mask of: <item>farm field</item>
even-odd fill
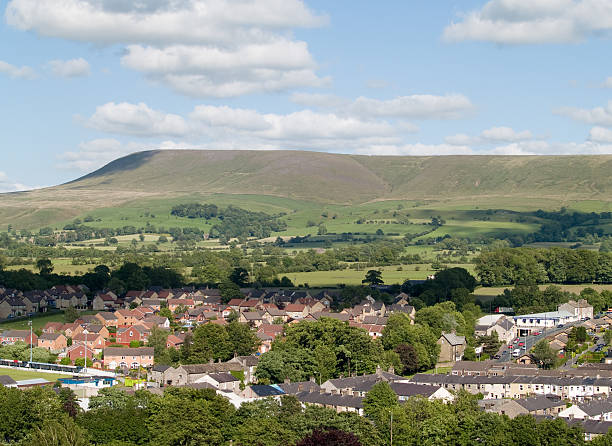
[[[358,271],[353,269],[349,269],[333,271],[322,271],[280,274],[286,276],[296,284],[307,284],[311,287],[333,287],[340,284],[351,285],[361,285],[362,282],[368,269],[376,269],[382,271],[382,277],[385,284],[400,284],[409,279],[419,280],[420,279],[426,279],[427,276],[436,273],[429,265],[403,265],[401,271],[396,270],[400,265],[375,268],[366,268]],[[473,273],[473,265],[469,264],[457,264],[452,266],[462,267]]]
[[[552,285],[559,287],[562,291],[566,291],[578,294],[585,288],[592,288],[599,292],[604,291],[602,290],[612,291],[612,284],[606,284],[602,285],[598,284],[574,284],[570,285],[556,284],[545,284],[538,287],[543,290]],[[513,289],[511,285],[506,287],[481,287],[476,289],[474,293],[477,297],[492,298],[503,293],[505,289]]]
[[[0,367],[0,375],[7,375],[17,381],[22,380],[41,378],[53,382],[61,378],[67,378],[73,376],[69,374],[53,373],[38,372],[8,367]]]

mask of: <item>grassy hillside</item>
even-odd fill
[[[508,209],[519,210],[552,209],[564,206],[586,211],[612,210],[612,156],[548,156],[544,157],[478,156],[403,157],[358,156],[300,151],[179,151],[141,152],[119,159],[97,171],[67,184],[31,192],[0,195],[0,225],[10,224],[19,228],[35,228],[47,225],[60,225],[78,216],[93,215],[101,219],[104,226],[121,226],[125,224],[145,224],[152,212],[156,219],[153,223],[178,226],[190,223],[175,221],[168,215],[172,204],[194,201],[215,203],[224,206],[231,204],[258,211],[289,214],[290,225],[286,235],[302,233],[308,220],[323,221],[332,232],[357,231],[353,224],[358,217],[376,218],[377,212],[386,212],[383,218],[391,219],[391,210],[400,206],[410,210],[411,218],[427,218],[438,213],[448,218],[480,209]],[[505,223],[496,226],[487,221],[466,227],[458,218],[453,230],[459,234],[474,231],[503,230]],[[321,216],[325,212],[336,215],[334,219]],[[391,224],[385,232],[398,230]]]

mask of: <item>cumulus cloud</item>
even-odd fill
[[[554,110],[554,113],[571,118],[571,119],[589,124],[603,126],[612,126],[612,101],[609,101],[605,107],[596,107],[592,109],[585,109],[573,107],[564,107]]]
[[[290,31],[294,28],[314,27],[327,24],[327,18],[313,12],[300,0],[160,0],[129,2],[114,0],[63,0],[60,8],[55,0],[10,0],[5,13],[7,23],[22,30],[35,31],[41,35],[100,44],[126,44],[125,53],[121,60],[123,65],[140,72],[149,80],[166,85],[178,93],[195,97],[231,97],[258,92],[276,92],[298,87],[317,87],[329,83],[329,78],[317,76],[317,66],[305,42],[293,39]]]
[[[480,145],[504,142],[512,142],[528,140],[533,138],[533,134],[529,130],[517,131],[509,127],[503,126],[499,126],[484,130],[477,136],[470,136],[466,134],[458,134],[446,137],[444,142],[454,145]]]
[[[8,175],[4,172],[0,171],[0,193],[11,192],[23,191],[32,190],[38,187],[29,186],[15,181],[8,177]]]
[[[36,73],[32,68],[28,66],[24,66],[18,67],[1,60],[0,61],[0,73],[7,75],[12,78],[20,79],[24,79],[31,80],[36,78]]]
[[[455,119],[463,117],[475,108],[470,100],[462,94],[432,95],[425,94],[421,95],[401,96],[385,100],[363,97],[359,97],[353,101],[333,95],[302,93],[294,93],[291,98],[294,103],[320,108],[332,109],[341,113],[368,118],[393,118],[425,120],[430,119]]]
[[[90,76],[90,65],[85,59],[81,58],[76,58],[78,59],[62,60],[57,59],[49,61],[47,65],[54,76],[66,78]]]
[[[124,102],[120,103],[110,102],[96,108],[95,112],[85,123],[90,127],[103,132],[149,137],[162,136],[185,136],[188,132],[188,125],[181,116],[173,114],[169,114],[151,109],[145,103],[133,104]]]
[[[480,9],[462,14],[458,20],[445,28],[443,38],[448,41],[486,41],[504,44],[542,44],[576,42],[582,41],[592,36],[612,30],[612,3],[606,0],[491,0]]]
[[[606,143],[612,143],[612,130],[606,128],[598,127],[593,127],[589,133],[589,139],[590,141]]]

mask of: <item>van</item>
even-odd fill
[[[513,350],[512,355],[513,357],[517,357],[520,356],[521,351],[518,347],[517,349]]]

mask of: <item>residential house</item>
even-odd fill
[[[168,302],[168,309],[174,313],[177,309],[181,307],[185,307],[187,309],[193,308],[195,307],[195,303],[193,299],[170,299],[166,302]]]
[[[279,396],[284,395],[284,391],[277,386],[269,385],[252,385],[245,388],[243,392],[243,398],[264,398],[275,397]]]
[[[60,322],[50,322],[46,323],[42,330],[43,333],[52,333],[61,332],[63,324]]]
[[[110,312],[102,311],[103,312],[99,312],[94,316],[106,327],[116,327],[118,324],[118,319],[114,312]]]
[[[354,412],[360,415],[364,415],[363,408],[363,397],[348,395],[334,394],[326,393],[322,388],[319,392],[309,391],[301,392],[295,395],[300,402],[304,404],[309,404],[332,409],[339,413],[346,412]]]
[[[0,335],[0,342],[5,345],[9,344],[13,344],[17,342],[23,342],[29,345],[38,346],[38,336],[34,333],[31,334],[29,330],[7,330]]]
[[[264,322],[261,311],[246,311],[240,313],[238,321],[242,323],[250,324],[250,326],[257,327],[261,326]]]
[[[92,333],[88,333],[83,332],[73,336],[72,341],[73,345],[85,345],[89,350],[96,351],[97,353],[101,352],[104,348],[106,344],[105,340],[100,334]]]
[[[309,309],[306,305],[300,304],[287,304],[284,309],[286,313],[289,318],[298,320],[306,317],[309,313]]]
[[[67,347],[67,339],[62,333],[57,332],[55,333],[42,333],[38,338],[38,342],[37,346],[51,351],[52,352],[59,352]]]
[[[122,309],[116,311],[114,313],[117,318],[117,326],[130,326],[135,325],[145,316],[139,312],[135,312],[131,310]]]
[[[479,406],[486,412],[491,413],[495,413],[499,415],[505,415],[512,419],[520,415],[526,415],[530,412],[519,402],[522,400],[504,399],[484,399],[478,401]]]
[[[455,362],[461,360],[467,344],[464,336],[459,336],[454,333],[443,333],[437,342],[440,348],[439,362]]]
[[[183,345],[184,341],[184,335],[180,336],[172,334],[169,334],[167,338],[166,345],[167,348],[171,348],[178,349]]]
[[[154,360],[154,349],[150,347],[126,348],[116,347],[108,347],[104,349],[104,358],[103,362],[105,367],[112,369],[120,368],[121,369],[132,369],[142,367],[149,367],[153,366]]]
[[[146,342],[150,334],[150,330],[142,325],[132,325],[134,326],[120,327],[118,328],[116,334],[116,343],[124,345],[130,345],[131,342]]]
[[[230,373],[228,372],[221,372],[215,373],[207,374],[197,380],[196,383],[208,383],[212,385],[215,389],[223,391],[230,391],[237,394],[240,392],[240,380]]]
[[[197,380],[206,375],[212,373],[239,371],[243,370],[242,364],[236,363],[227,362],[223,363],[211,363],[205,364],[191,364],[181,365],[175,368],[171,367],[167,369],[161,374],[157,373],[156,377],[161,380],[157,382],[162,386],[182,386],[196,383]]]

